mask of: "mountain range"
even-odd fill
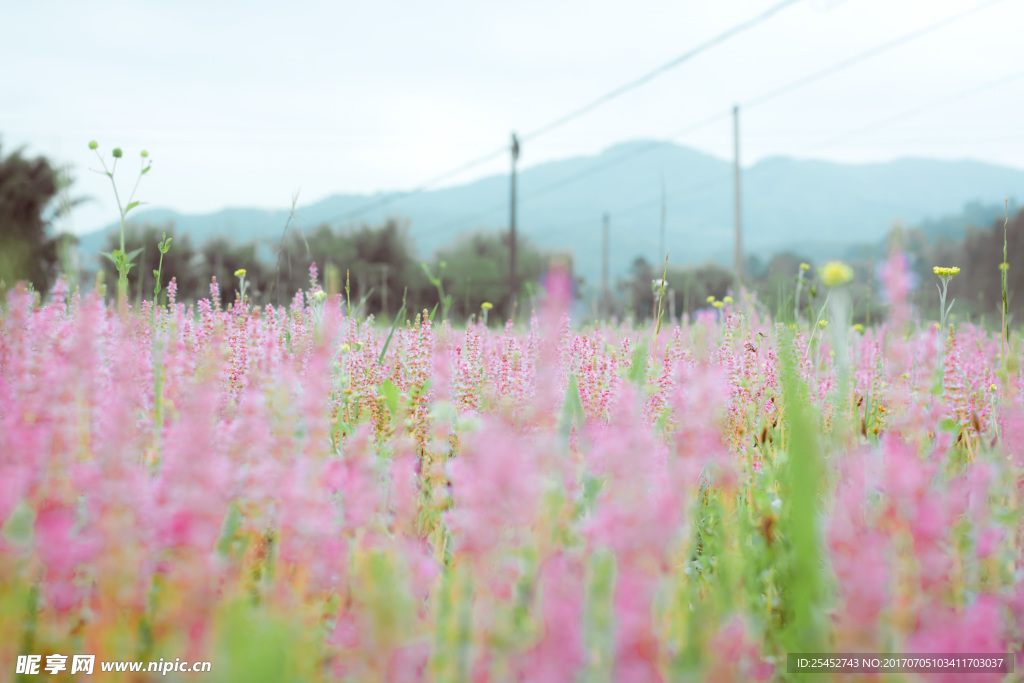
[[[614,146],[599,154],[543,163],[519,170],[517,221],[519,233],[544,249],[573,252],[576,270],[593,282],[600,276],[602,216],[607,212],[610,223],[610,272],[622,275],[638,255],[658,263],[663,185],[665,201],[665,243],[671,263],[684,264],[712,260],[731,264],[734,231],[733,162],[667,142],[634,141]],[[792,250],[814,260],[841,255],[850,245],[881,240],[895,221],[914,225],[960,210],[967,202],[1002,203],[1004,197],[1024,197],[1024,170],[969,160],[953,161],[911,158],[882,163],[851,164],[773,156],[742,170],[741,183],[744,252],[767,260],[773,252]],[[408,220],[409,234],[421,259],[464,234],[480,230],[503,230],[508,228],[509,178],[503,175],[407,196],[338,194],[296,209],[298,223],[306,232],[325,222],[335,225],[378,224],[392,217]],[[174,224],[174,235],[189,234],[196,243],[217,235],[240,241],[258,241],[267,255],[280,237],[290,211],[231,208],[210,214],[186,215],[167,209],[149,209],[134,215],[134,223]],[[82,256],[88,258],[99,252],[108,228],[81,237]],[[381,204],[351,219],[346,215],[373,204]]]

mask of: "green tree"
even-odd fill
[[[289,236],[282,246],[280,274],[270,273],[271,279],[276,279],[281,297],[309,287],[308,268],[314,261],[322,275],[330,266],[338,269],[343,283],[348,273],[353,306],[365,297],[366,313],[394,315],[401,306],[403,293],[407,290],[407,311],[416,312],[430,301],[426,278],[415,256],[406,225],[392,219],[380,226],[361,225],[358,229],[343,230],[324,224],[307,236],[299,232]]]
[[[751,278],[750,285],[757,293],[757,299],[775,321],[793,322],[794,299],[797,280],[803,263],[811,264],[811,259],[791,251],[774,254],[759,276]],[[801,287],[801,296],[800,309],[804,309],[811,297],[809,281],[814,271],[809,270],[804,273],[805,285]]]
[[[661,273],[655,274],[655,269],[644,257],[638,256],[631,266],[629,279],[619,282],[619,288],[624,293],[627,313],[640,320],[652,317],[654,308],[652,284],[654,280],[660,278]]]
[[[48,160],[42,157],[31,159],[25,157],[19,148],[5,158],[0,149],[0,294],[19,280],[30,281],[37,290],[44,292],[50,288],[59,270],[60,253],[62,245],[78,243],[75,237],[66,234],[51,236],[52,220],[65,212],[74,202],[59,204],[53,200],[71,180],[54,168]]]
[[[253,243],[239,245],[225,237],[216,237],[205,242],[200,248],[195,268],[198,283],[195,295],[196,300],[210,297],[211,280],[215,277],[219,285],[221,300],[214,304],[229,305],[235,301],[235,292],[238,286],[238,279],[234,274],[240,269],[246,270],[246,279],[248,286],[247,298],[254,303],[261,303],[265,301],[265,293],[269,284],[269,269],[257,257],[257,245]],[[303,288],[309,288],[307,283]]]
[[[1002,299],[1002,285],[999,265],[1003,260],[1004,218],[1000,216],[990,227],[969,227],[962,241],[942,240],[924,249],[914,264],[920,282],[926,284],[915,291],[915,303],[930,315],[937,309],[937,297],[932,283],[937,280],[932,271],[933,266],[959,266],[962,272],[949,283],[949,297],[957,299],[953,313],[983,315],[988,322],[998,322]],[[1024,290],[1024,264],[1020,261],[1024,252],[1024,210],[1009,215],[1005,228],[1009,263],[1007,287],[1009,311],[1015,321],[1019,321],[1024,314],[1024,300],[1013,294]]]
[[[450,247],[439,250],[432,271],[437,274],[441,261],[446,264],[442,277],[445,293],[452,296],[451,316],[463,318],[479,313],[484,302],[489,302],[497,307],[507,302],[509,287],[510,239],[508,233],[476,233],[463,237]],[[547,269],[549,258],[528,240],[520,237],[517,241],[517,279],[521,289],[518,294],[520,312],[527,305],[530,294],[534,292],[541,277]],[[502,313],[507,316],[512,312],[507,310]],[[501,318],[495,314],[492,320]],[[435,291],[434,302],[438,298]]]
[[[199,261],[201,257],[196,251],[188,235],[175,236],[173,223],[162,226],[145,223],[127,225],[125,232],[125,246],[127,252],[142,249],[136,261],[138,276],[131,284],[130,299],[136,302],[140,298],[151,299],[154,285],[153,272],[159,267],[160,255],[157,246],[164,233],[173,238],[172,247],[163,258],[161,303],[166,302],[167,285],[173,277],[177,281],[177,301],[193,301],[208,296],[208,287],[204,294],[203,287],[209,284],[209,276],[203,281],[203,269]],[[99,259],[106,282],[116,282],[118,273],[113,263],[107,259]],[[107,235],[105,252],[120,248],[120,233],[112,232]]]
[[[709,295],[721,300],[727,294],[734,283],[732,270],[711,262],[692,267],[681,268],[670,265],[665,275],[669,290],[674,290],[677,314],[691,313],[697,309],[707,306],[706,300]],[[638,310],[645,311],[645,317],[649,317],[653,308],[651,281],[661,276],[652,269],[649,271],[650,277],[646,283],[646,303],[644,308]],[[642,283],[637,282],[636,289],[640,294]]]

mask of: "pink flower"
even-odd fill
[[[1005,530],[1000,526],[988,525],[979,533],[977,543],[977,551],[979,559],[986,559],[994,554],[1005,537]]]
[[[533,449],[525,437],[494,421],[486,421],[481,429],[464,437],[458,456],[448,464],[454,508],[446,514],[456,549],[474,553],[485,552],[502,543],[504,532],[524,531],[535,516],[541,481]]]
[[[543,628],[541,641],[523,657],[521,680],[541,683],[557,683],[574,680],[585,662],[585,652],[581,627],[583,615],[584,575],[579,561],[560,554],[545,561],[539,573],[539,579],[542,603]]]
[[[429,643],[420,641],[399,648],[392,654],[387,671],[387,682],[392,683],[417,683],[429,679],[427,667],[431,650]]]
[[[710,682],[753,681],[766,681],[771,679],[775,672],[775,666],[761,658],[758,643],[752,636],[742,618],[733,615],[709,641],[707,649],[712,663],[706,674],[706,680]]]
[[[34,528],[35,546],[40,557],[51,571],[62,574],[70,572],[83,562],[88,562],[100,548],[100,542],[85,531],[76,531],[77,522],[74,508],[57,502],[49,501],[41,506],[37,513]]]
[[[946,608],[931,604],[919,616],[917,629],[907,640],[904,648],[906,652],[921,653],[976,654],[1005,654],[1007,650],[1006,630],[1002,614],[1002,606],[997,596],[982,594],[959,615]],[[981,673],[975,674],[957,674],[957,681],[990,681],[993,675]]]
[[[656,584],[655,578],[643,571],[626,566],[620,569],[616,585],[614,601],[616,618],[615,653],[615,667],[614,680],[634,683],[659,682],[663,680],[658,668],[659,644],[651,619],[651,604]]]

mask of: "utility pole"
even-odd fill
[[[601,296],[601,305],[600,307],[602,315],[610,313],[610,298],[608,277],[609,263],[609,216],[606,212],[603,217],[602,244]]]
[[[518,138],[513,131],[511,141],[511,175],[510,198],[510,260],[509,283],[509,315],[513,315],[517,294],[516,261],[516,170],[520,149]]]
[[[739,108],[736,104],[733,108],[734,136],[734,166],[735,236],[734,269],[738,287],[741,283],[743,278],[743,260],[741,214],[740,164],[739,112]]]
[[[661,219],[660,228],[659,251],[659,264],[663,264],[665,261],[665,238],[666,216],[666,202],[664,176],[662,172],[661,179]]]

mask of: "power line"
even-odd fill
[[[524,141],[534,139],[555,129],[646,83],[738,34],[751,29],[764,22],[790,5],[796,4],[799,0],[784,0],[755,17],[739,24],[698,46],[680,55],[640,77],[601,96],[581,107],[540,127],[524,136]]]
[[[784,85],[761,94],[741,105],[747,107],[757,106],[823,79],[873,57],[927,35],[980,11],[1001,3],[1006,0],[988,0],[964,11],[960,12],[876,46],[820,70],[794,80]],[[711,124],[729,118],[733,112],[729,109],[703,119],[672,134],[666,139],[635,148],[602,164],[588,168],[578,173],[545,186],[523,198],[524,202],[563,187],[663,146],[673,140]],[[505,208],[505,203],[454,220],[426,230],[431,233],[447,232],[453,227],[460,227]],[[488,159],[507,153],[506,147],[489,154]],[[528,134],[534,137],[552,124],[548,124]],[[778,12],[788,2],[774,7],[768,12]],[[423,187],[405,195],[421,192],[429,188]],[[658,69],[667,68],[671,61]],[[632,83],[640,85],[640,79]],[[654,71],[646,75],[653,77]]]
[[[687,186],[680,190],[666,195],[665,199],[676,199],[724,184],[732,180],[731,170],[729,174],[696,184]],[[614,215],[618,217],[634,214],[662,200],[661,196],[643,200],[614,211]],[[564,233],[585,223],[590,224],[594,222],[592,217],[587,219],[570,223],[548,231],[547,235]]]
[[[832,75],[873,57],[934,32],[961,19],[1005,1],[1006,0],[988,0],[959,13],[947,17],[922,28],[918,29],[813,73],[762,94],[742,104],[744,108],[754,107]]]
[[[890,117],[885,118],[810,147],[807,152],[827,147],[859,136],[872,130],[905,120],[941,107],[1024,78],[1024,70],[1020,70],[993,80],[967,88],[950,95],[942,97],[925,104],[916,106]],[[674,198],[724,184],[732,178],[727,175],[710,181],[685,188],[682,192],[673,193],[668,196]],[[615,211],[616,216],[629,215],[661,201],[661,197],[653,197]],[[580,221],[548,232],[548,235],[566,232],[567,228],[575,227],[584,221]],[[594,219],[588,218],[585,222],[590,223]]]
[[[861,135],[877,128],[899,122],[980,93],[1024,78],[1024,69],[960,91],[955,93],[909,109],[890,117],[885,118],[813,146],[810,150],[820,149]],[[731,175],[724,175],[711,181],[688,187],[679,192],[672,193],[667,196],[673,199],[726,183],[731,180]],[[629,215],[661,201],[661,196],[648,199],[615,211],[616,216]],[[593,222],[592,217],[548,232],[548,234],[561,233],[580,224]]]
[[[376,209],[384,207],[396,202],[422,193],[432,188],[437,184],[487,162],[505,155],[507,151],[506,147],[501,147],[427,180],[409,191],[392,194],[385,197],[329,219],[322,222],[331,223],[340,220],[348,220],[365,214]]]
[[[453,228],[462,228],[470,224],[471,222],[506,209],[507,205],[503,203],[494,205],[489,208],[479,212],[437,225],[424,231],[427,234],[435,235],[448,233]],[[709,181],[686,187],[679,191],[668,194],[667,199],[674,199],[722,184],[731,179],[731,170],[729,175],[716,178]],[[615,210],[615,216],[623,216],[631,214],[661,200],[660,195],[654,199],[646,200]],[[589,218],[579,221],[575,221],[547,231],[548,235],[561,234],[584,223],[592,223],[594,219]],[[533,194],[520,200],[520,205],[527,203],[531,199],[535,199],[537,195]]]
[[[748,107],[763,103],[850,67],[860,62],[935,31],[976,12],[1006,0],[989,0],[966,11],[947,17],[924,28],[915,30],[886,43],[874,47],[809,75],[796,79],[785,85],[762,94],[750,100],[741,106]],[[714,123],[732,117],[731,109],[715,114],[671,134],[665,139],[632,150],[601,165],[589,168],[579,173],[547,186],[528,196],[531,198],[539,194],[544,194],[611,167],[629,159],[646,153],[663,146],[669,142]]]
[[[810,147],[805,151],[815,151],[859,136],[874,129],[882,127],[908,119],[991,89],[1014,82],[1024,77],[1024,69],[996,79],[973,86],[950,95],[942,97],[925,104],[916,106],[890,117],[875,122]]]
[[[603,163],[592,166],[561,180],[548,184],[524,197],[524,201],[544,195],[595,174],[633,158],[663,147],[678,138],[706,127],[711,124],[726,119],[728,114],[720,114],[714,115],[671,134],[664,139],[634,148]]]
[[[917,29],[820,70],[794,80],[784,85],[761,94],[749,100],[741,106],[749,107],[764,103],[851,67],[866,60],[934,32],[970,15],[1006,0],[989,0],[962,12],[947,17],[922,28]],[[666,139],[635,148],[602,164],[590,167],[578,173],[548,185],[523,198],[523,202],[561,188],[627,160],[654,150],[681,136],[730,117],[732,113],[730,108],[690,125],[672,134]],[[427,231],[432,232],[438,230],[447,232],[449,228],[460,226],[504,208],[504,204],[448,222]]]
[[[585,105],[555,119],[522,136],[522,142],[531,141],[580,117],[671,70],[735,36],[759,25],[787,7],[801,0],[783,0],[764,12],[731,28],[635,79],[604,94]],[[339,215],[325,222],[350,219],[421,193],[446,180],[501,156],[507,152],[506,147],[500,147],[421,183],[409,191],[392,194],[378,200]]]
[[[812,151],[830,146],[861,135],[877,128],[887,126],[994,88],[1011,83],[1024,77],[1024,69],[988,82],[974,86],[875,122],[810,147],[805,151]],[[548,185],[522,199],[523,203],[554,190],[616,165],[626,160],[667,144],[667,140],[643,146],[627,154],[620,155],[605,163],[587,169],[567,178]],[[499,204],[480,212],[448,222],[436,228],[428,229],[429,233],[446,232],[453,227],[462,227],[470,221],[487,216],[505,208],[505,204]],[[660,197],[642,201],[615,212],[617,216],[627,215],[659,201]],[[686,188],[685,193],[702,189],[724,183],[731,176],[724,176],[710,182]],[[565,232],[567,227],[574,227],[578,224],[574,223],[548,232],[548,234]],[[726,117],[719,115],[706,121],[719,120]],[[668,197],[675,198],[680,193],[673,193]],[[748,173],[757,171],[751,168]],[[594,220],[588,217],[587,222]]]
[[[725,114],[717,114],[690,125],[671,134],[667,138],[636,147],[609,160],[586,168],[581,171],[543,186],[523,197],[520,201],[524,203],[571,184],[628,160],[664,146],[673,140],[726,118],[730,115],[727,111]],[[441,223],[424,230],[425,233],[435,234],[449,232],[452,227],[457,228],[506,208],[506,203],[492,205],[486,209]]]

